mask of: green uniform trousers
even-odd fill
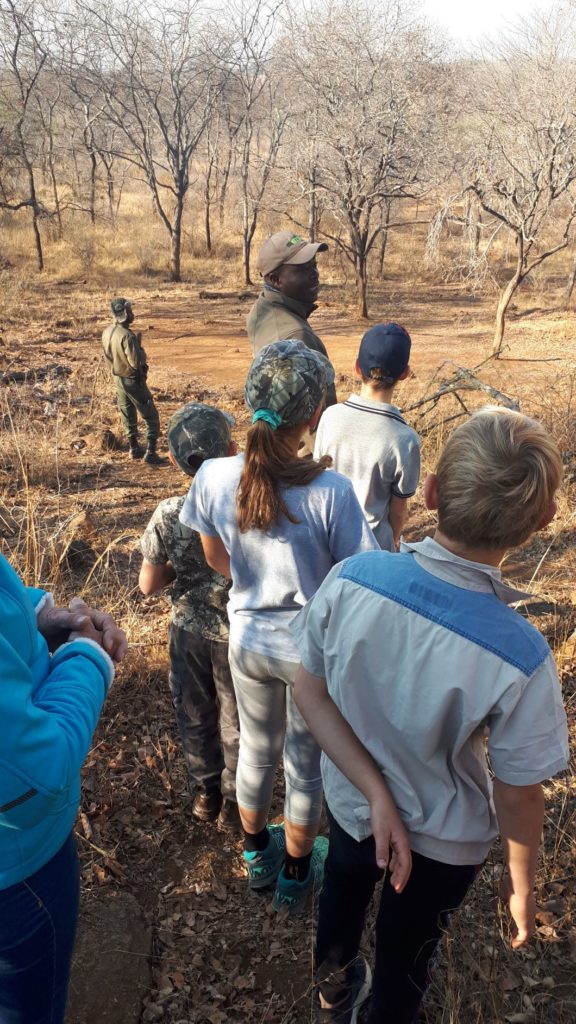
[[[124,430],[129,439],[136,439],[138,434],[137,413],[141,415],[146,424],[147,438],[148,443],[156,441],[159,437],[160,427],[159,415],[154,403],[152,395],[145,381],[141,376],[132,378],[118,376],[114,375],[114,379],[116,384],[118,408],[121,416]]]

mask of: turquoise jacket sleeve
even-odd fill
[[[107,654],[93,642],[79,639],[64,645],[50,659],[46,642],[36,628],[33,607],[36,595],[41,599],[42,592],[30,592],[22,586],[13,585],[7,590],[0,588],[0,603],[5,614],[0,636],[0,825],[18,829],[31,828],[47,816],[57,814],[73,800],[78,788],[79,770],[88,751],[101,708],[114,674],[114,666]]]

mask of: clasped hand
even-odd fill
[[[39,613],[37,619],[38,628],[53,650],[64,642],[82,637],[93,640],[105,650],[115,663],[120,663],[126,653],[128,644],[124,631],[119,628],[111,615],[90,607],[79,596],[71,599],[69,608],[44,606]]]

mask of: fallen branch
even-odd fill
[[[506,407],[518,412],[520,407],[518,400],[513,399],[494,387],[484,382],[471,370],[462,367],[456,366],[452,379],[444,380],[435,392],[422,398],[404,409],[407,412],[429,405],[435,406],[441,398],[452,394],[466,410],[466,407],[458,393],[462,391],[482,391]],[[419,415],[425,415],[431,410],[427,409]]]
[[[221,299],[236,299],[240,301],[245,301],[257,298],[257,294],[253,292],[247,291],[238,292],[234,291],[227,291],[221,292],[203,290],[199,292],[199,298],[202,299],[214,300]]]
[[[488,394],[491,399],[509,409],[519,411],[519,402],[479,378],[476,371],[494,358],[490,356],[471,370],[457,365],[450,361],[445,361],[438,367],[427,386],[428,390],[436,384],[436,390],[427,394],[401,411],[405,413],[419,410],[415,417],[414,426],[423,437],[445,425],[469,415],[470,411],[460,393],[478,391]],[[427,422],[424,420],[438,409],[441,399],[450,396],[458,403],[462,411]],[[452,376],[439,380],[441,370],[448,365],[453,367]]]

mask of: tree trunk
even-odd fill
[[[89,149],[89,153],[91,166],[90,175],[90,184],[89,205],[90,221],[94,226],[96,219],[95,205],[96,195],[97,164],[96,155],[93,149]]]
[[[55,215],[57,226],[57,237],[61,240],[63,232],[61,212],[58,188],[55,168],[54,153],[54,145],[51,120],[48,127],[48,137],[49,141],[48,154],[48,164],[49,176],[51,181]]]
[[[182,221],[184,202],[184,196],[179,195],[177,199],[177,204],[171,232],[171,247],[170,280],[173,282],[180,282],[181,278],[181,239]]]
[[[39,229],[38,220],[39,209],[37,199],[34,173],[33,166],[27,155],[22,129],[22,125],[20,122],[17,128],[21,154],[28,176],[30,202],[32,217],[32,223],[35,243],[37,262],[37,267],[40,272],[44,270],[44,263],[41,237]]]
[[[391,208],[391,203],[388,199],[385,203],[384,211],[382,211],[381,226],[381,232],[379,252],[378,262],[379,276],[382,277],[387,246],[388,234],[388,227],[390,222]]]
[[[60,240],[63,234],[61,213],[58,189],[56,177],[52,159],[50,158],[49,166],[55,211],[55,215],[57,224],[57,235]]]
[[[318,220],[318,205],[316,183],[316,166],[312,165],[310,180],[311,188],[308,213],[308,236],[311,241],[316,241],[319,227]]]
[[[358,310],[359,316],[364,319],[368,317],[367,292],[367,260],[365,252],[361,251],[358,255],[356,271]]]
[[[113,157],[108,158],[99,150],[99,156],[105,171],[106,181],[106,189],[108,201],[109,214],[111,222],[114,226],[116,220],[115,199],[115,191],[114,180],[112,170],[114,159]]]
[[[213,158],[211,158],[207,169],[205,183],[205,235],[206,249],[209,254],[212,250],[211,229],[211,191],[210,187],[213,164]]]
[[[219,203],[219,221],[221,226],[222,226],[224,219],[225,204],[232,160],[232,146],[229,145],[225,167],[222,177],[222,185],[220,190]]]
[[[501,293],[497,308],[495,326],[495,332],[491,352],[492,355],[498,358],[502,351],[505,328],[506,314],[511,300],[523,277],[521,262],[519,259],[515,273]]]
[[[34,235],[37,260],[37,267],[40,272],[44,270],[44,264],[42,244],[38,221],[38,207],[36,193],[34,174],[32,166],[26,156],[25,161],[27,165],[28,174],[32,216],[32,223]]]
[[[44,265],[42,245],[38,222],[38,211],[35,201],[32,210],[32,221],[35,240],[35,244],[37,259],[37,267],[40,272],[44,270]]]
[[[252,285],[250,273],[250,262],[251,240],[249,229],[249,208],[248,179],[249,173],[251,140],[252,132],[250,130],[244,143],[241,170],[242,208],[242,238],[244,282],[247,287]]]
[[[243,227],[243,266],[244,282],[246,286],[250,286],[254,283],[251,280],[250,264],[251,252],[251,240],[248,235],[247,227]]]
[[[564,294],[564,308],[568,309],[576,281],[576,259],[575,257],[572,267],[566,286]]]

